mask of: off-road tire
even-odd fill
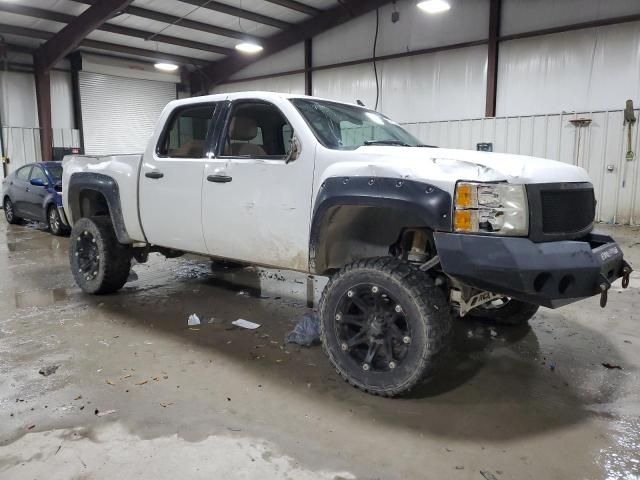
[[[509,299],[507,303],[498,308],[484,308],[481,306],[469,311],[465,317],[473,320],[477,320],[497,325],[516,326],[525,325],[537,313],[539,306],[535,305],[513,299]]]
[[[5,198],[3,205],[5,216],[7,223],[12,224],[18,224],[23,220],[15,215],[15,207],[9,198]]]
[[[132,254],[130,246],[119,244],[109,216],[98,216],[89,218],[81,218],[74,225],[71,233],[69,254],[72,273],[77,284],[84,292],[92,294],[107,294],[119,290],[126,282],[130,271]],[[78,254],[83,237],[94,239],[98,256],[96,272],[87,272],[91,277],[83,274]]]
[[[323,348],[338,373],[351,385],[370,394],[391,397],[408,393],[412,388],[428,379],[433,375],[437,362],[449,344],[451,325],[451,317],[444,292],[435,286],[432,277],[410,264],[388,256],[357,261],[343,268],[332,277],[322,295],[319,306],[321,340]],[[411,325],[411,341],[406,358],[391,370],[385,371],[367,371],[342,349],[337,333],[336,316],[341,300],[350,290],[369,284],[376,285],[390,293],[402,307],[406,322]]]
[[[50,205],[47,210],[47,223],[50,233],[57,236],[65,236],[69,232],[68,228],[63,225],[59,212],[55,205]]]

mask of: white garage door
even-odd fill
[[[176,99],[176,87],[174,83],[129,78],[86,72],[81,72],[79,78],[85,153],[92,155],[119,154],[142,153],[153,130],[161,111],[168,102]]]

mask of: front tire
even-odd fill
[[[50,231],[53,235],[60,236],[64,236],[68,231],[63,224],[60,216],[58,210],[55,205],[50,205],[47,211],[47,223]]]
[[[3,206],[6,220],[10,224],[16,224],[20,223],[21,219],[15,215],[15,208],[12,202],[9,198],[5,198]]]
[[[537,313],[539,306],[519,301],[505,296],[504,298],[493,301],[475,308],[467,313],[466,317],[472,319],[500,325],[517,326],[526,325],[531,318]]]
[[[119,244],[109,216],[99,216],[88,218],[82,218],[75,223],[71,232],[70,247],[70,262],[72,273],[77,284],[84,292],[92,294],[105,294],[114,292],[120,289],[126,282],[130,271],[132,254],[130,246]]]
[[[436,360],[448,344],[451,320],[445,296],[428,275],[411,264],[388,257],[356,261],[340,270],[329,282],[320,301],[321,337],[324,350],[340,375],[352,385],[368,393],[390,397],[407,393],[415,386],[433,374]]]

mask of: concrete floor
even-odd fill
[[[253,283],[248,295],[239,295],[234,276],[212,275],[206,260],[152,258],[150,263],[133,267],[138,276],[118,294],[100,297],[85,296],[75,286],[68,271],[67,239],[54,237],[32,225],[10,226],[0,224],[0,479],[220,478],[301,479],[640,479],[640,326],[640,276],[635,273],[629,290],[613,289],[607,309],[600,309],[596,298],[554,311],[543,309],[531,322],[531,328],[492,329],[462,321],[456,324],[454,347],[439,377],[407,398],[390,400],[366,395],[348,386],[333,372],[319,347],[307,349],[281,345],[283,337],[307,309],[304,300],[294,300],[307,290],[304,280],[282,276],[277,272],[243,272],[240,278]],[[628,258],[640,267],[640,229],[603,227],[618,238]],[[240,317],[263,324],[255,331],[232,328],[230,322]],[[204,323],[198,328],[187,328],[187,316],[196,312]],[[38,374],[41,366],[60,365],[48,378]],[[603,363],[622,366],[620,370],[604,368]]]

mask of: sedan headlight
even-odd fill
[[[469,232],[498,235],[517,236],[526,236],[528,232],[528,212],[526,191],[524,185],[514,185],[506,183],[491,183],[457,182],[455,194],[454,229],[458,232]]]

